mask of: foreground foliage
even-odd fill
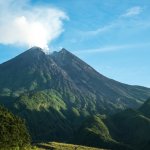
[[[27,148],[30,144],[30,137],[28,133],[26,128],[25,123],[23,120],[18,117],[15,116],[6,109],[4,107],[0,106],[0,149],[3,150],[12,150],[27,149]]]

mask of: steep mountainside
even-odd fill
[[[132,147],[137,150],[146,150],[150,148],[150,118],[145,117],[141,112],[138,112],[131,109],[128,109],[115,115],[111,118],[112,124],[113,122],[115,126],[118,130],[118,134],[117,135],[119,140],[125,143],[126,144],[130,145]]]
[[[150,118],[150,99],[149,99],[139,108],[139,112],[140,111],[144,114],[142,115],[146,115],[145,116]]]
[[[90,66],[71,53],[64,49],[57,53],[55,53],[53,55],[55,61],[69,76],[79,90],[80,92],[85,94],[87,98],[90,96],[95,100],[96,100],[98,107],[102,107],[99,103],[103,104],[104,108],[100,108],[105,111],[106,107],[108,109],[106,110],[113,109],[111,110],[120,108],[121,109],[127,107],[135,107],[139,104],[149,96],[150,89],[142,87],[136,86],[131,86],[117,82],[102,75],[96,71]],[[98,98],[98,103],[97,101]]]
[[[55,52],[50,55],[45,55],[39,47],[34,47],[29,50],[9,61],[0,65],[0,87],[1,95],[6,96],[11,96],[16,97],[23,93],[31,91],[38,91],[48,89],[53,89],[57,91],[64,96],[63,100],[80,109],[84,109],[93,112],[97,111],[101,112],[112,112],[118,109],[123,109],[127,107],[137,107],[146,99],[150,96],[150,89],[142,87],[126,85],[110,79],[105,77],[97,72],[91,67],[74,55],[64,49],[59,52]]]
[[[34,141],[47,141],[51,140],[66,141],[71,140],[78,129],[82,123],[88,116],[98,114],[111,114],[129,107],[132,108],[138,108],[150,95],[150,89],[148,88],[123,84],[103,76],[77,57],[64,49],[59,52],[55,52],[50,55],[45,55],[39,47],[34,47],[12,59],[0,65],[0,102],[11,110],[16,114],[26,119],[31,134]]]

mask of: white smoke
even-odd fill
[[[58,37],[63,31],[63,20],[68,19],[68,18],[64,12],[58,9],[52,7],[44,6],[31,6],[30,1],[28,0],[0,0],[0,43],[3,44],[24,44],[30,46],[28,47],[36,46],[41,47],[46,53],[49,51],[48,44],[50,44],[52,40]]]

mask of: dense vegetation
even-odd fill
[[[146,150],[150,148],[150,144],[149,146],[150,140],[150,118],[145,117],[141,112],[137,112],[137,111],[130,109],[128,109],[124,111],[117,114],[112,117],[112,121],[118,130],[118,134],[116,134],[119,140],[122,141],[127,144],[133,147],[134,149],[138,150]]]
[[[111,116],[103,116],[99,115],[91,117],[90,117],[82,124],[81,128],[77,132],[77,136],[76,141],[83,144],[90,145],[97,147],[101,147],[108,148],[116,150],[117,149],[123,150],[127,149],[142,150],[146,150],[150,149],[150,118],[146,116],[149,113],[146,113],[146,115],[142,112],[139,111],[144,110],[150,110],[150,105],[146,105],[150,103],[148,99],[138,110],[128,109],[115,114]],[[146,107],[146,109],[143,108]]]
[[[26,128],[25,123],[23,120],[18,117],[15,116],[6,109],[4,107],[0,106],[0,149],[4,149],[8,150],[12,148],[25,148],[29,146],[30,144],[30,137]]]
[[[99,115],[100,116],[93,116],[88,118],[82,125],[79,129],[76,134],[75,141],[80,144],[89,145],[87,146],[101,147],[114,150],[127,150],[131,149],[129,147],[125,145],[120,143],[113,139],[109,132],[109,130],[105,123],[104,123],[103,119],[107,119],[106,118]]]

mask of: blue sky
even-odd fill
[[[24,3],[29,7],[24,6],[27,10],[39,7],[45,8],[46,7],[55,8],[65,13],[66,18],[62,21],[63,25],[60,27],[64,30],[59,31],[59,35],[57,38],[53,38],[48,44],[51,50],[59,50],[62,46],[78,56],[89,64],[97,70],[102,74],[113,79],[126,83],[136,85],[140,85],[150,87],[150,80],[149,76],[150,72],[149,65],[150,67],[150,58],[149,60],[150,52],[150,1],[148,0],[90,0],[89,1],[85,0],[37,0],[31,1],[27,0],[29,1]],[[22,52],[28,48],[28,46],[24,44],[12,43],[2,42],[0,37],[0,63],[12,58]],[[9,2],[14,0],[5,0]],[[13,8],[12,11],[16,11]],[[23,15],[20,12],[19,15]]]

